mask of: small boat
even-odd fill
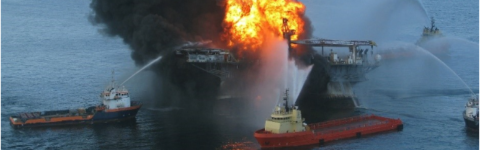
[[[469,99],[465,106],[465,110],[463,112],[463,116],[467,129],[471,131],[479,131],[479,104],[478,95],[476,95],[469,98]]]
[[[447,56],[450,45],[447,41],[443,40],[438,40],[445,37],[439,29],[435,25],[435,20],[432,16],[431,23],[430,27],[424,27],[423,31],[420,38],[415,42],[415,47],[403,47],[392,49],[384,49],[378,52],[384,60],[408,59],[423,55],[425,54],[417,49],[417,47],[424,49],[438,57],[443,57]],[[434,40],[437,39],[437,41]]]
[[[37,112],[29,112],[19,113],[16,115],[10,116],[10,122],[13,127],[27,127],[50,126],[61,125],[84,124],[104,123],[125,120],[135,118],[136,114],[143,104],[133,101],[131,102],[128,90],[123,86],[116,86],[112,76],[112,83],[99,95],[102,101],[101,105],[88,107],[87,109],[83,108],[60,110]]]
[[[254,136],[262,148],[271,148],[292,147],[317,144],[323,145],[324,143],[343,139],[358,137],[357,138],[367,135],[394,130],[400,131],[403,130],[403,122],[399,119],[394,119],[373,115],[358,116],[340,119],[317,123],[309,124],[304,123],[304,120],[301,115],[301,111],[296,107],[288,107],[288,90],[287,90],[283,99],[285,102],[283,106],[281,105],[276,106],[274,111],[271,115],[271,117],[266,120],[265,128],[255,131]]]
[[[434,38],[443,37],[443,35],[439,29],[435,26],[435,21],[433,17],[431,19],[431,26],[430,28],[426,27],[424,27],[423,32],[420,39],[415,43],[418,45],[420,45],[427,41],[432,39]]]
[[[435,21],[433,17],[431,19],[431,24],[430,28],[426,27],[424,27],[423,32],[420,39],[415,43],[416,45],[421,47],[438,57],[444,57],[448,54],[448,50],[450,47],[450,43],[449,45],[448,41],[442,40],[438,40],[445,37],[441,32],[435,25]],[[437,39],[437,41],[433,40]]]

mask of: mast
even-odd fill
[[[287,87],[285,94],[284,101],[285,99],[285,108],[286,112],[289,112],[288,101],[288,93],[289,89]]]
[[[431,32],[434,31],[435,23],[435,21],[433,17],[431,17],[431,29],[430,30]]]
[[[288,48],[289,54],[292,53],[293,50],[291,46],[291,37],[294,33],[295,35],[295,30],[289,28],[288,25],[288,20],[287,18],[283,18],[283,25],[282,30],[283,34],[283,38],[287,40],[288,44]]]
[[[114,86],[115,81],[114,78],[114,70],[112,70],[112,78],[111,83],[112,89]]]

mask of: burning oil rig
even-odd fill
[[[299,55],[296,50],[297,46],[322,47],[320,52],[315,51],[303,54],[303,56],[308,55],[309,62],[313,65],[312,70],[308,76],[297,100],[297,105],[305,112],[304,116],[309,120],[310,115],[319,114],[308,112],[314,110],[321,110],[325,116],[331,116],[340,111],[351,110],[358,106],[358,102],[352,89],[353,85],[362,81],[366,81],[365,74],[379,66],[381,57],[378,54],[374,55],[373,48],[377,44],[372,41],[349,40],[311,39],[291,40],[291,36],[295,34],[295,30],[288,29],[288,20],[284,18],[282,30],[284,39],[288,42],[289,57],[298,57]],[[210,48],[207,41],[181,47],[175,50],[175,56],[178,68],[186,68],[190,69],[194,68],[202,72],[214,77],[218,83],[213,85],[235,87],[234,89],[241,89],[247,87],[242,84],[241,78],[237,78],[247,69],[251,69],[257,62],[253,60],[237,59],[234,54],[229,51],[224,49]],[[224,92],[221,87],[218,92],[216,99],[224,102],[233,99],[240,98],[233,92]],[[313,121],[332,119],[329,117],[321,117]],[[331,48],[328,54],[324,48]],[[340,53],[339,49],[349,49]],[[305,107],[315,106],[310,109]],[[220,104],[217,101],[216,105]]]
[[[240,91],[248,86],[242,77],[245,73],[245,70],[250,70],[255,63],[254,61],[243,59],[238,59],[230,50],[218,48],[212,48],[213,46],[208,42],[198,42],[185,45],[176,48],[171,54],[173,59],[169,62],[173,69],[165,72],[171,72],[175,78],[177,83],[182,83],[179,85],[187,85],[184,87],[195,87],[187,91],[193,93],[191,99],[198,99],[195,101],[189,101],[191,105],[200,108],[211,108],[205,110],[210,110],[218,114],[230,114],[233,109],[241,109],[246,104],[238,102],[244,99],[238,91]],[[189,72],[192,74],[184,74],[184,72]],[[235,107],[231,106],[233,101],[234,103]],[[171,92],[175,92],[173,89]]]

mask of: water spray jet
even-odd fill
[[[397,57],[399,57],[403,56],[401,52],[410,54],[409,57],[412,57],[419,56],[422,54],[434,59],[436,61],[442,65],[444,67],[456,77],[459,79],[468,90],[470,93],[474,94],[474,93],[470,87],[465,83],[461,77],[457,74],[446,64],[436,56],[429,51],[424,48],[417,45],[415,45],[411,43],[401,42],[397,42],[395,46],[396,47],[392,49],[390,53],[398,55]],[[439,40],[437,39],[431,39],[434,40]],[[395,53],[396,51],[397,53],[397,54]]]
[[[128,81],[133,77],[139,73],[153,64],[158,61],[163,57],[161,56],[158,57],[150,62],[146,65],[133,74],[120,84],[121,85],[122,85]]]
[[[416,51],[417,50],[431,57],[437,61],[449,70],[452,74],[456,76],[470,92],[472,95],[476,95],[475,94],[469,86],[464,82],[462,78],[455,73],[455,71],[454,71],[447,65],[437,57],[431,53],[424,49],[418,46],[417,47]]]

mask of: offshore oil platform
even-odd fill
[[[231,73],[229,69],[231,65],[237,65],[239,62],[228,50],[220,49],[205,48],[194,46],[196,47],[184,47],[175,51],[176,54],[180,61],[187,63],[199,69],[209,73],[223,80],[230,77]]]
[[[212,48],[211,41],[205,41],[201,42],[198,42],[186,44],[176,48],[171,54],[173,59],[169,60],[169,66],[174,69],[164,72],[170,72],[170,75],[174,78],[173,82],[177,85],[181,85],[188,89],[185,95],[194,95],[186,98],[191,99],[197,99],[194,101],[189,101],[189,105],[221,115],[228,115],[239,109],[247,107],[242,101],[244,98],[239,91],[245,89],[247,81],[240,81],[245,79],[240,77],[256,62],[254,61],[243,59],[238,59],[232,51],[230,50],[218,48]],[[172,93],[183,89],[170,89]],[[190,72],[187,74],[184,72]]]
[[[365,74],[376,68],[380,65],[381,56],[374,53],[373,49],[376,45],[375,41],[349,40],[313,39],[309,39],[291,40],[291,36],[296,32],[288,29],[288,20],[284,18],[283,36],[288,42],[289,54],[295,54],[294,45],[301,45],[322,48],[317,52],[313,53],[311,58],[314,66],[307,79],[300,95],[297,100],[297,104],[304,112],[306,120],[326,120],[344,117],[344,115],[337,113],[353,111],[359,104],[352,89],[354,84],[367,80]],[[325,48],[331,48],[327,55]],[[340,51],[340,49],[349,49]],[[322,113],[314,113],[320,111]]]
[[[379,63],[381,59],[381,55],[373,55],[373,47],[377,46],[375,42],[371,41],[349,40],[351,41],[342,40],[320,39],[311,39],[291,40],[291,36],[296,32],[293,30],[285,30],[288,26],[288,20],[284,18],[284,38],[288,41],[289,49],[288,49],[290,54],[295,53],[292,44],[301,45],[305,45],[313,47],[321,47],[321,52],[320,56],[326,59],[328,63],[328,72],[331,78],[331,82],[344,82],[355,83],[367,80],[364,75],[368,72],[379,66]],[[327,56],[324,49],[325,47],[348,48],[348,53],[343,58],[339,54],[331,49]],[[368,46],[372,49],[365,48],[361,48],[364,46]],[[373,57],[373,61],[368,58]],[[368,52],[370,51],[370,55]]]
[[[298,57],[296,50],[296,45],[312,47],[321,47],[321,52],[312,52],[304,55],[310,55],[308,60],[313,65],[312,70],[308,76],[297,100],[297,105],[305,112],[304,116],[309,120],[309,114],[318,114],[316,113],[309,113],[309,109],[305,106],[315,106],[315,110],[324,110],[328,113],[321,113],[328,116],[330,112],[334,113],[340,111],[353,110],[359,105],[352,88],[354,84],[367,80],[364,75],[380,65],[381,56],[377,54],[374,55],[373,49],[377,44],[372,41],[351,40],[309,39],[291,40],[291,36],[295,34],[295,30],[288,29],[288,20],[284,18],[282,30],[284,39],[288,42],[289,56]],[[254,60],[237,59],[231,51],[223,49],[210,48],[209,42],[200,42],[188,44],[176,49],[174,53],[177,68],[190,70],[193,68],[202,71],[195,75],[197,82],[206,82],[201,84],[210,84],[206,86],[218,86],[215,99],[218,101],[213,105],[221,105],[244,98],[238,93],[248,86],[243,85],[248,81],[241,81],[246,80],[238,77],[243,76],[246,70],[252,70],[252,66],[255,66],[258,61]],[[178,80],[191,80],[192,76]],[[234,109],[241,109],[242,105],[237,105]],[[223,91],[225,86],[228,89],[233,91]],[[329,118],[321,117],[320,120],[330,119]],[[205,92],[209,92],[213,90],[205,90]],[[324,50],[329,47],[331,50]]]

